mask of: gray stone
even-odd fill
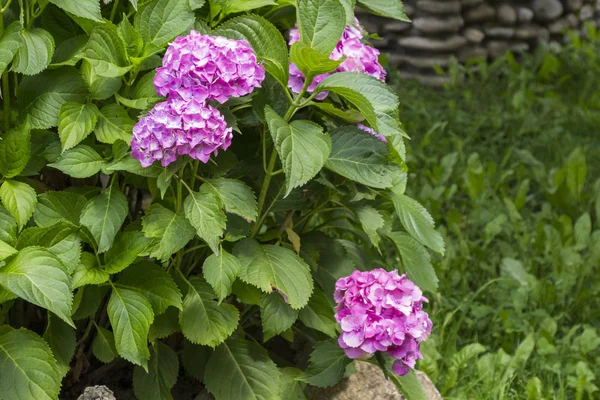
[[[384,32],[387,33],[403,33],[410,29],[411,25],[410,23],[398,21],[394,21],[396,22],[391,22],[384,25]]]
[[[534,14],[532,10],[528,8],[524,7],[520,7],[517,9],[518,21],[521,23],[527,23],[532,21],[534,16]]]
[[[399,39],[398,44],[402,47],[413,49],[438,52],[449,51],[447,52],[455,51],[464,46],[467,42],[463,36],[454,35],[444,39],[437,39],[413,36]]]
[[[460,1],[419,0],[416,4],[418,9],[434,14],[459,14],[461,10],[461,5]]]
[[[416,8],[408,4],[404,4],[404,8],[406,15],[412,18],[415,14],[416,12]]]
[[[505,3],[498,6],[497,11],[497,15],[498,21],[504,24],[508,25],[512,25],[516,23],[517,19],[517,11],[510,5]]]
[[[462,18],[458,16],[450,16],[441,18],[433,17],[418,17],[413,20],[413,25],[420,31],[426,33],[433,33],[458,32],[464,24],[464,22]]]
[[[583,4],[583,0],[565,0],[564,2],[567,10],[570,11],[576,11],[580,9]]]
[[[478,22],[487,21],[493,19],[496,15],[496,9],[485,3],[483,3],[469,10],[463,14],[465,20],[469,22]]]
[[[325,389],[311,388],[309,399],[315,400],[405,400],[393,383],[385,378],[379,367],[369,363],[363,362],[355,362],[356,372],[347,379],[343,381],[334,387]],[[423,388],[428,400],[442,400],[442,396],[424,372],[416,371],[417,377]]]
[[[569,22],[570,27],[572,28],[576,28],[579,26],[580,22],[579,18],[574,14],[570,14],[566,17]]]
[[[406,64],[421,69],[431,69],[435,66],[443,67],[447,67],[449,63],[449,57],[419,57],[407,55],[399,55],[397,59]]]
[[[490,37],[491,38],[509,39],[513,37],[515,33],[515,29],[514,28],[506,27],[493,27],[485,29],[485,35]]]
[[[488,52],[486,48],[478,46],[474,47],[466,47],[462,49],[458,52],[457,57],[460,62],[465,62],[477,58],[487,58]]]
[[[462,0],[462,6],[465,7],[469,7],[481,4],[482,2],[483,4],[483,0]]]
[[[485,37],[485,34],[480,30],[473,28],[467,28],[463,33],[468,42],[473,43],[477,43],[475,44],[482,42]]]
[[[588,5],[583,6],[580,11],[579,16],[580,20],[585,21],[593,18],[594,14],[594,10],[592,6],[588,4]]]
[[[527,40],[534,39],[538,37],[538,33],[541,28],[537,26],[529,25],[525,26],[522,26],[515,29],[515,33],[514,36],[516,39],[523,40]]]
[[[489,55],[493,58],[495,58],[503,56],[510,48],[510,43],[506,41],[500,41],[492,40],[494,41],[489,41],[487,44],[487,48]]]
[[[553,34],[560,34],[569,29],[572,28],[572,23],[573,21],[567,17],[563,17],[555,21],[549,25],[548,26],[549,31]]]
[[[547,42],[550,38],[550,33],[549,29],[545,28],[540,28],[538,31],[537,40],[540,42]]]
[[[524,52],[528,51],[530,47],[529,44],[525,43],[513,43],[515,44],[511,44],[509,49],[513,52],[517,53]]]
[[[562,15],[563,11],[563,7],[562,3],[558,0],[534,0],[532,6],[534,13],[535,18],[540,21],[546,22],[555,20]]]
[[[113,392],[105,386],[94,386],[92,387],[87,387],[84,392],[81,396],[79,396],[78,400],[116,400]]]

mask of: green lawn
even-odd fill
[[[591,31],[591,40],[573,39],[571,44],[559,50],[539,49],[535,54],[519,59],[509,55],[490,64],[479,64],[479,76],[469,72],[469,67],[451,67],[454,83],[440,92],[423,88],[411,82],[398,82],[396,86],[401,102],[401,119],[412,138],[409,145],[409,192],[429,209],[446,240],[446,256],[437,259],[435,267],[440,280],[440,289],[428,307],[435,325],[432,338],[422,346],[425,358],[418,367],[427,372],[447,399],[591,399],[600,397],[600,141],[600,37]]]

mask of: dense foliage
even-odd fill
[[[427,372],[447,399],[590,399],[598,397],[600,382],[600,152],[600,36],[591,28],[588,41],[572,36],[571,43],[559,49],[541,48],[534,54],[520,57],[518,61],[510,54],[490,64],[477,62],[479,73],[473,73],[472,68],[455,66],[450,76],[454,82],[440,92],[403,82],[397,85],[401,98],[401,117],[412,136],[409,151],[409,193],[423,201],[443,230],[447,245],[446,256],[434,265],[440,279],[440,293],[432,298],[432,318],[435,322],[432,338],[422,346],[425,358],[417,367]]]
[[[200,382],[219,400],[304,398],[306,385],[331,386],[341,379],[352,363],[337,342],[340,329],[333,316],[335,281],[357,270],[401,270],[430,297],[438,285],[428,251],[444,254],[444,243],[426,209],[405,193],[407,177],[402,129],[398,116],[398,97],[381,81],[385,75],[352,14],[355,4],[377,14],[405,20],[400,1],[354,0],[1,0],[0,65],[3,95],[0,150],[0,399],[34,400],[70,398],[92,377],[130,376],[138,399],[169,399],[177,380]],[[412,398],[423,398],[413,371],[401,364],[394,367],[386,353],[372,358]],[[421,292],[397,276],[397,286],[414,294],[397,299],[418,303],[419,319],[430,330],[431,324],[421,310]],[[210,69],[186,53],[196,40],[204,41],[198,52],[210,48]],[[353,28],[350,46],[338,46],[348,26]],[[284,38],[296,23],[299,28],[290,48]],[[241,80],[232,81],[214,74],[227,74],[232,65]],[[410,343],[411,362],[418,354],[418,343]],[[292,62],[294,81],[287,83]]]

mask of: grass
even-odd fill
[[[411,136],[408,164],[411,174],[409,191],[431,211],[447,243],[446,256],[437,260],[436,268],[441,288],[428,307],[435,324],[433,336],[423,347],[425,358],[418,367],[430,375],[446,399],[591,399],[600,396],[600,134],[600,36],[591,28],[587,40],[573,37],[570,44],[560,49],[541,48],[534,54],[515,59],[510,53],[490,64],[478,61],[464,67],[455,64],[450,67],[452,82],[442,91],[429,90],[411,82],[397,81],[396,86],[401,102],[401,119]],[[470,72],[474,63],[479,73]]]

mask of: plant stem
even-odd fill
[[[6,133],[10,128],[11,121],[10,98],[9,75],[8,77],[9,72],[5,71],[2,75],[2,89],[4,108],[3,107],[4,119],[4,129]],[[2,19],[2,15],[0,13],[0,19]]]
[[[116,16],[116,11],[119,5],[120,0],[115,0],[111,11],[110,17],[110,21],[113,22],[114,20],[115,14]]]
[[[277,156],[277,151],[275,147],[273,147],[266,173],[261,187],[261,191],[259,195],[258,204],[258,210],[259,216],[262,215],[262,211],[273,173],[276,164]],[[258,218],[251,230],[250,237],[253,238],[256,234],[260,228],[260,222],[262,218]]]

